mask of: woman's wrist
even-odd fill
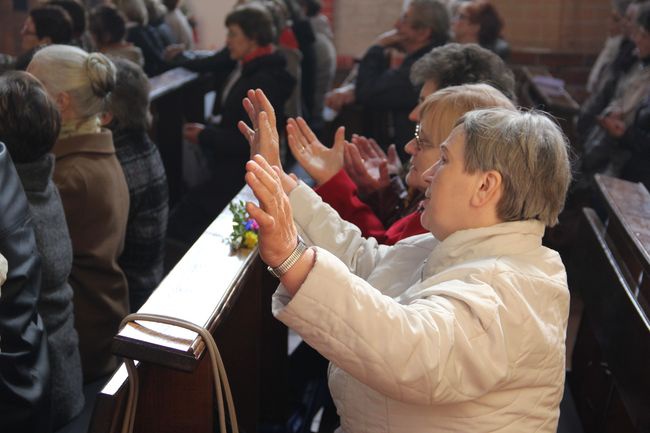
[[[307,278],[314,265],[316,257],[316,251],[312,248],[307,248],[295,264],[284,274],[280,277],[280,281],[292,297],[296,294]]]

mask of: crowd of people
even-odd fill
[[[578,143],[582,151],[581,179],[576,189],[587,189],[594,173],[604,173],[636,182],[642,182],[650,189],[650,172],[647,168],[650,158],[646,139],[650,130],[647,122],[648,106],[650,102],[650,20],[650,1],[615,0],[613,5],[608,39],[595,64],[590,75],[587,88],[590,93],[581,109],[577,124]]]
[[[410,0],[391,29],[377,36],[348,77],[334,88],[336,57],[333,30],[318,0],[241,0],[225,16],[226,43],[222,49],[209,53],[195,51],[194,21],[179,0],[107,0],[88,8],[79,0],[51,0],[30,9],[21,32],[23,50],[18,56],[0,55],[0,252],[0,405],[14,409],[0,420],[1,430],[46,432],[60,428],[79,414],[84,405],[83,386],[111,375],[118,364],[109,347],[123,317],[141,307],[163,278],[166,243],[169,238],[190,246],[247,182],[259,201],[246,207],[259,226],[259,255],[281,282],[273,298],[273,314],[303,337],[291,370],[303,380],[327,376],[343,431],[556,431],[564,384],[565,343],[569,303],[566,273],[558,253],[541,245],[545,228],[556,225],[572,180],[569,145],[559,126],[546,114],[517,108],[515,78],[507,63],[510,49],[502,34],[504,21],[489,0]],[[650,112],[650,1],[613,0],[612,32],[590,76],[588,96],[577,125],[583,157],[574,191],[588,185],[592,173],[607,172],[650,185],[647,118]],[[149,79],[179,65],[212,76],[217,96],[204,122],[183,124],[183,143],[199,157],[207,173],[170,208],[166,174],[160,154],[150,136]],[[330,144],[325,133],[351,105],[364,113],[363,130],[338,127]],[[307,183],[287,174],[294,167],[306,173]]]

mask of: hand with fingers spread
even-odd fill
[[[283,183],[289,176],[284,174],[278,166],[273,167],[260,155],[256,155],[246,165],[246,180],[259,202],[259,207],[250,201],[245,205],[250,216],[256,220],[259,225],[259,241],[258,246],[261,259],[268,265],[272,267],[277,267],[281,264],[292,254],[298,243],[297,230],[293,220],[292,211],[288,196],[284,191]],[[313,265],[313,251],[307,250],[296,264],[285,274],[280,279],[290,293],[295,294]]]
[[[345,140],[345,131],[344,127],[339,127],[335,135],[335,139],[333,147],[329,148],[325,146],[320,142],[304,120],[300,117],[296,119],[289,119],[287,125],[287,135],[289,147],[292,153],[298,162],[320,186],[326,182],[343,168],[344,164]]]
[[[250,89],[247,94],[247,97],[243,99],[242,104],[250,119],[252,128],[242,121],[237,124],[240,131],[249,142],[251,159],[256,154],[261,154],[272,165],[281,167],[279,140],[279,136],[276,125],[276,118],[274,109],[270,102],[262,90],[258,89],[254,90]]]
[[[368,194],[387,187],[390,183],[390,175],[397,175],[401,169],[401,162],[394,145],[389,146],[387,156],[374,139],[369,139],[365,137],[355,135],[352,139],[352,143],[346,146],[345,159],[345,167],[346,171],[350,177],[356,184],[359,190],[363,194]]]

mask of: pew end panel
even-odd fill
[[[573,355],[570,384],[585,431],[620,432],[647,432],[650,427],[650,392],[650,369],[650,322],[640,306],[617,260],[617,254],[613,250],[613,241],[607,232],[607,228],[592,209],[586,208],[583,212],[583,221],[579,236],[584,253],[576,260],[576,270],[579,274],[577,280],[584,303],[584,312]]]
[[[608,176],[597,174],[595,180],[598,193],[607,211],[606,232],[611,242],[611,249],[616,257],[623,274],[634,295],[647,316],[650,316],[650,194],[642,183],[634,183]]]
[[[271,316],[270,296],[278,283],[266,271],[255,250],[232,252],[227,241],[232,229],[232,214],[225,209],[162,282],[138,312],[170,316],[190,321],[209,330],[217,343],[227,371],[240,426],[243,431],[256,431],[260,424],[287,420],[287,329]],[[136,414],[135,432],[214,432],[217,424],[211,369],[204,345],[196,333],[172,326],[143,321],[127,324],[113,339],[113,352],[120,356],[139,360],[138,371],[140,395]],[[99,397],[93,416],[91,433],[112,433],[121,422],[129,379],[118,372],[109,383],[115,391]],[[253,200],[252,193],[246,186],[234,200]]]

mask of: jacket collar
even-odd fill
[[[54,167],[54,154],[48,153],[35,161],[26,163],[16,163],[15,166],[24,188],[26,192],[44,192],[52,178]]]
[[[86,134],[82,134],[59,139],[55,144],[52,150],[57,160],[73,154],[84,153],[107,154],[114,154],[115,152],[111,132],[103,127],[99,133]]]
[[[463,230],[455,232],[435,247],[424,266],[422,272],[422,281],[449,267],[476,259],[521,254],[540,247],[545,228],[542,222],[534,220],[507,222],[488,227]]]

